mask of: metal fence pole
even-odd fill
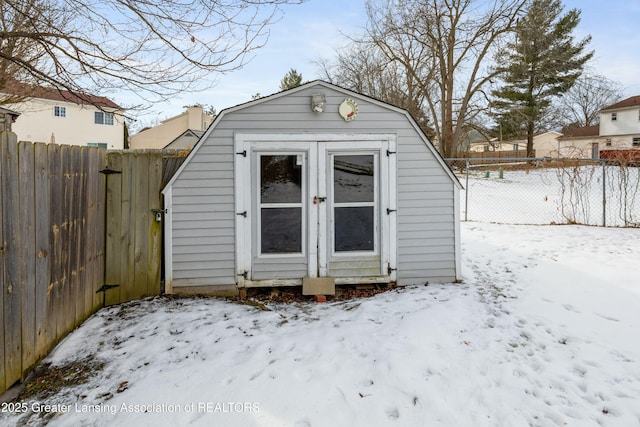
[[[468,207],[469,187],[469,161],[467,158],[466,163],[466,172],[465,193],[465,223],[468,219]]]
[[[603,191],[602,195],[603,217],[603,221],[602,226],[606,228],[606,161],[602,159],[602,176],[603,174],[602,180],[603,186],[602,191]]]

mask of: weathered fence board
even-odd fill
[[[2,145],[0,162],[3,162],[3,172],[6,178],[2,182],[3,216],[5,263],[5,276],[3,284],[4,304],[4,341],[5,387],[9,386],[22,377],[21,333],[21,303],[19,245],[19,229],[20,225],[18,175],[17,144],[6,139]]]
[[[161,197],[163,170],[163,158],[160,154],[151,157],[149,165],[148,174],[149,189],[148,194],[149,204],[148,208],[150,217],[149,226],[149,247],[148,254],[147,295],[159,295],[161,292],[161,283],[163,232],[163,227],[164,215],[160,213],[162,221],[156,222],[154,210],[157,212],[163,210],[163,206]]]
[[[106,212],[106,242],[105,265],[105,284],[112,285],[120,285],[121,277],[121,258],[119,252],[121,246],[120,241],[120,226],[122,211],[122,193],[121,189],[122,173],[105,174],[106,185],[107,189]],[[118,155],[110,155],[107,160],[107,169],[122,172],[122,157]],[[120,300],[120,287],[116,287],[106,292],[104,296],[107,305],[118,303]]]
[[[62,227],[63,219],[63,200],[64,196],[63,185],[62,154],[62,146],[50,145],[48,154],[49,172],[49,192],[50,196],[49,215],[50,245],[50,263],[51,275],[48,287],[47,312],[47,324],[49,329],[47,335],[51,342],[55,342],[62,333],[59,328],[62,323],[62,287],[63,277],[62,240],[64,239]]]
[[[86,189],[87,207],[87,233],[86,237],[87,247],[87,269],[86,273],[87,283],[94,286],[85,286],[84,297],[84,301],[85,307],[98,307],[101,303],[101,298],[96,292],[104,282],[103,258],[104,254],[104,207],[105,187],[104,176],[98,172],[104,167],[104,150],[90,149],[88,152],[87,184]]]
[[[20,278],[21,300],[21,322],[22,370],[35,364],[35,334],[36,330],[35,321],[35,262],[36,258],[35,239],[35,214],[34,147],[32,143],[20,142],[18,146],[19,180],[19,211],[20,221],[19,230]]]
[[[35,359],[39,360],[45,356],[55,338],[49,335],[50,326],[47,322],[47,309],[48,289],[51,270],[49,261],[50,247],[49,212],[49,175],[47,146],[42,143],[37,143],[34,148],[35,158],[34,178],[35,184],[35,220],[35,242],[36,248],[35,273],[35,333],[36,337],[35,348]]]
[[[95,275],[98,286],[92,290],[93,306],[95,307],[102,304],[102,294],[97,292],[100,287],[106,283],[106,232],[107,228],[106,219],[106,211],[107,207],[106,203],[107,197],[106,177],[103,173],[98,173],[98,182],[96,183],[98,190],[96,193],[96,242],[95,246],[96,254],[96,270]],[[97,171],[105,169],[107,165],[106,150],[100,149],[97,152],[97,162],[98,166]]]
[[[75,233],[73,252],[74,251],[72,270],[73,283],[73,295],[72,304],[75,303],[75,317],[73,320],[73,328],[84,320],[85,311],[84,302],[84,289],[87,287],[85,274],[86,268],[88,262],[86,248],[87,242],[85,233],[86,215],[86,194],[85,190],[87,173],[86,169],[86,155],[89,151],[78,147],[74,147],[74,158],[77,162],[77,168],[74,174],[74,188],[73,197],[74,213],[73,218]]]
[[[149,260],[147,255],[149,250],[149,233],[148,233],[150,221],[149,200],[149,186],[148,177],[138,173],[132,173],[140,170],[149,171],[149,156],[144,155],[142,156],[134,156],[132,165],[133,169],[129,171],[133,176],[133,185],[132,198],[135,202],[134,216],[132,222],[135,231],[134,238],[134,257],[130,260],[132,268],[134,272],[133,279],[133,286],[127,287],[132,293],[128,295],[128,298],[133,299],[143,296],[148,296],[147,289],[147,280],[149,264]]]
[[[4,295],[6,291],[5,287],[6,279],[5,256],[7,244],[4,237],[4,208],[4,182],[6,181],[4,165],[4,146],[9,143],[15,143],[15,135],[11,135],[7,132],[0,132],[0,319],[2,322],[2,327],[0,327],[0,390],[4,390],[8,381],[5,374],[5,368],[4,327]]]
[[[57,333],[58,337],[64,336],[71,327],[69,322],[68,307],[66,303],[69,299],[71,295],[70,284],[71,279],[70,274],[70,249],[73,237],[72,232],[73,226],[71,222],[72,182],[71,181],[71,163],[73,162],[71,150],[71,146],[62,145],[61,149],[62,171],[61,169],[62,193],[62,204],[61,209],[62,213],[60,225],[61,237],[61,250],[60,254],[61,266],[61,271],[58,298],[56,308],[59,313],[57,327]]]
[[[120,250],[119,250],[121,270],[120,271],[120,298],[117,302],[125,301],[134,293],[132,289],[134,278],[134,263],[135,251],[134,244],[135,234],[133,229],[134,225],[134,213],[136,200],[133,194],[134,179],[131,172],[133,161],[133,156],[123,156],[122,159],[121,201],[122,205],[121,212],[120,235]],[[109,254],[107,256],[109,260]]]

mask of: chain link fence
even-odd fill
[[[478,159],[456,158],[447,160],[465,189],[461,193],[461,218],[470,221],[482,221],[513,224],[577,224],[624,227],[640,227],[640,164],[628,161],[580,159],[554,160],[535,158],[490,158]]]

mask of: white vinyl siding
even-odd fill
[[[173,286],[225,285],[235,284],[234,230],[235,220],[233,190],[233,149],[232,145],[221,145],[203,146],[192,160],[172,187],[172,274]]]
[[[455,214],[454,184],[436,159],[419,141],[409,137],[398,137],[398,283],[403,284],[450,281],[454,279],[456,270],[455,261],[455,230],[453,218]]]
[[[635,135],[639,134],[640,124],[640,111],[636,108],[623,109],[612,113],[600,113],[600,136],[609,137],[615,137]],[[613,117],[614,113],[616,117],[615,121]],[[611,115],[611,119],[607,118]]]

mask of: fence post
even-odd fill
[[[466,162],[466,171],[465,192],[465,223],[468,219],[468,207],[469,187],[469,159],[467,159]]]
[[[602,199],[603,217],[603,221],[602,226],[606,228],[606,161],[602,159],[602,174],[603,176],[602,181],[603,185],[602,190]]]

